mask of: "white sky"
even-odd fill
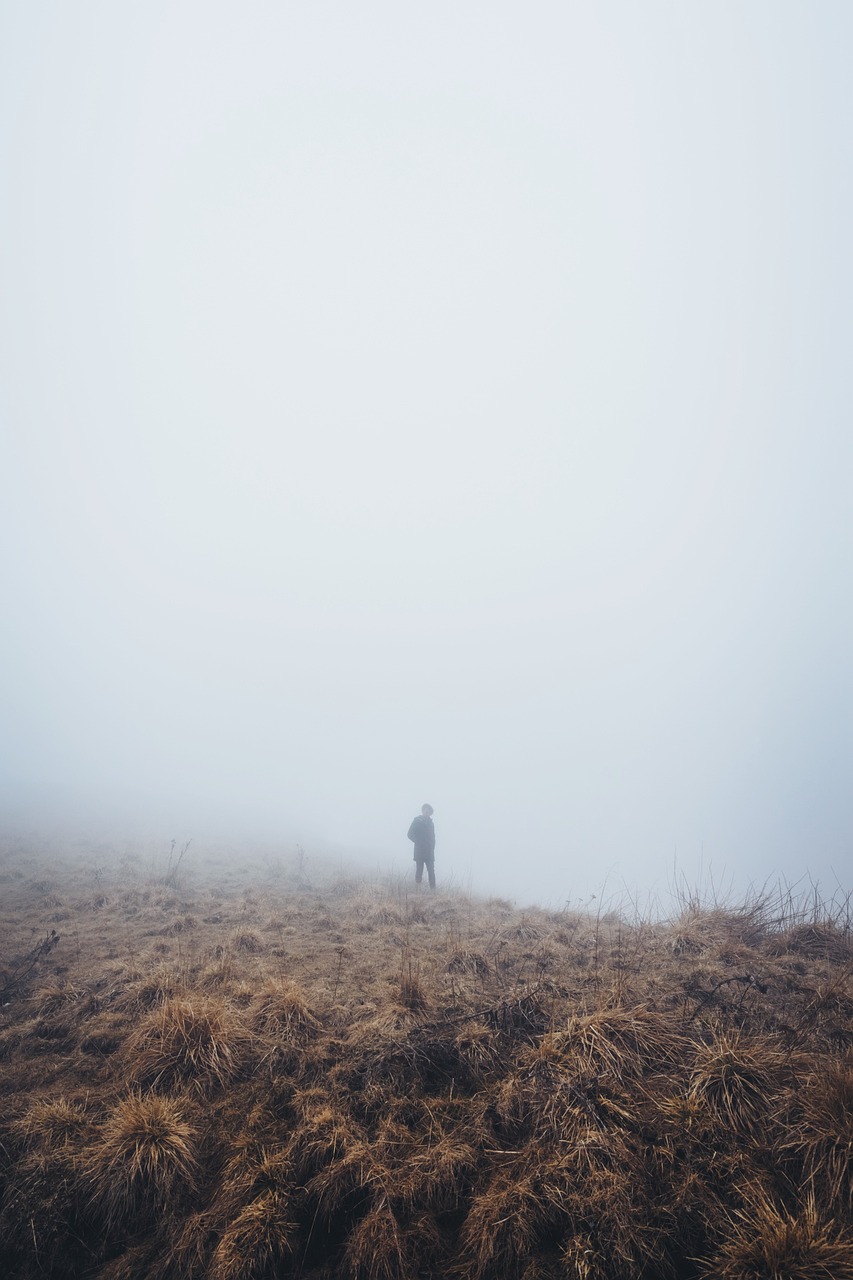
[[[850,881],[853,718],[851,563],[853,208],[853,8],[847,3],[362,3],[1,2],[0,7],[0,591],[0,797],[8,811],[56,797],[98,813],[116,804],[151,820],[329,842],[407,867],[406,826],[424,799],[436,806],[438,874],[523,898],[584,898],[607,878],[653,888],[673,865],[758,881],[779,875]]]

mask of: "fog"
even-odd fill
[[[0,8],[0,360],[2,581],[0,799],[7,826],[58,815],[180,839],[221,832],[337,850],[410,873],[407,825],[425,800],[435,807],[438,878],[528,901],[582,900],[609,883],[653,892],[676,874],[740,886],[777,878],[849,882],[853,727],[851,552],[853,12],[847,3],[390,4],[4,2]]]

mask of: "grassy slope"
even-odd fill
[[[188,857],[175,878],[135,857],[80,851],[59,861],[19,844],[0,857],[0,1269],[4,1276],[201,1277],[224,1280],[296,1274],[370,1280],[438,1276],[604,1280],[711,1277],[729,1280],[842,1280],[853,1275],[853,946],[849,918],[817,909],[809,919],[758,901],[737,911],[686,906],[680,920],[657,924],[514,908],[504,901],[414,892],[414,886],[320,874],[274,858]],[[51,929],[60,939],[37,956]]]

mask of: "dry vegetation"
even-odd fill
[[[279,1276],[390,1280],[451,1276],[475,1280],[853,1280],[853,940],[848,906],[756,897],[739,911],[689,903],[667,923],[534,910],[386,881],[330,876],[299,859],[205,854],[157,859],[82,846],[56,854],[20,841],[4,845],[0,863],[0,1274],[11,1277],[82,1276],[111,1280],[255,1280]]]

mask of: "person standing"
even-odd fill
[[[435,831],[432,816],[434,811],[431,805],[425,803],[421,809],[421,813],[414,818],[408,830],[408,838],[414,843],[413,859],[416,865],[415,872],[416,883],[421,884],[425,865],[427,869],[430,888],[435,889],[434,853],[435,849]]]

